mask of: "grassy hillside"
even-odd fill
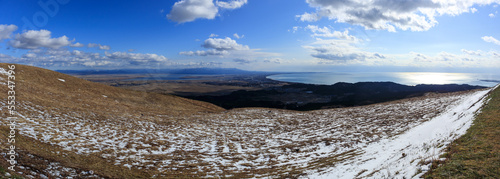
[[[211,104],[169,95],[164,95],[153,93],[148,93],[122,89],[92,82],[49,70],[30,66],[20,65],[16,65],[16,97],[18,101],[28,101],[35,104],[41,105],[47,108],[57,108],[69,111],[91,111],[102,117],[112,117],[106,115],[127,113],[134,115],[148,116],[149,115],[161,115],[176,116],[196,113],[199,112],[217,112],[223,109]],[[7,94],[7,88],[0,89],[0,97],[6,98]],[[0,63],[1,68],[8,69],[6,64]]]
[[[448,159],[441,165],[438,163],[433,164],[432,169],[429,173],[425,175],[425,178],[500,178],[500,87],[490,93],[490,99],[489,103],[485,105],[481,112],[476,118],[472,126],[468,129],[467,133],[455,141],[448,147],[447,152],[444,156]]]
[[[264,177],[291,178],[309,174],[321,173],[353,161],[370,162],[374,156],[363,150],[368,145],[378,145],[380,141],[387,141],[444,113],[461,116],[447,111],[455,106],[469,106],[487,93],[487,89],[453,93],[433,94],[415,98],[357,107],[319,110],[306,112],[258,108],[245,108],[226,111],[211,104],[173,96],[126,90],[90,82],[52,71],[28,66],[16,65],[16,106],[19,116],[16,120],[16,173],[27,178],[61,178],[65,177],[82,178],[190,178],[213,177],[241,178]],[[7,141],[10,131],[6,118],[2,118],[3,122],[0,126],[0,152],[6,154],[10,145]],[[0,74],[0,113],[7,117],[7,88],[5,84],[6,74]],[[359,168],[351,171],[359,175],[382,176],[380,167],[366,172]],[[5,154],[0,163],[0,177],[16,174],[6,170],[8,166]],[[407,152],[403,159],[422,156]],[[405,170],[396,170],[407,176],[414,174]],[[401,156],[399,148],[388,151],[396,151],[395,156]],[[0,64],[1,68],[7,69],[7,64]],[[411,162],[413,167],[419,162]],[[355,176],[345,172],[345,176]],[[392,154],[385,157],[393,158]]]
[[[142,121],[152,121],[163,124],[182,123],[184,117],[196,114],[203,115],[223,111],[220,107],[207,103],[174,96],[128,90],[91,82],[53,71],[35,67],[22,65],[16,65],[15,73],[16,111],[31,120],[42,118],[49,119],[58,126],[67,125],[70,121],[59,120],[70,115],[81,118],[88,119],[88,125],[99,126],[114,121],[127,120],[122,122],[129,123],[133,120]],[[46,168],[53,168],[53,172],[60,173],[63,177],[71,173],[81,173],[76,177],[96,177],[88,171],[102,177],[111,178],[140,178],[153,175],[147,172],[115,165],[101,157],[99,153],[88,155],[79,154],[72,151],[65,150],[60,146],[48,144],[24,135],[16,135],[17,168],[15,172],[21,172],[27,175],[33,171],[49,176],[55,175]],[[9,145],[7,141],[10,129],[3,124],[0,128],[0,135],[1,151],[5,154]],[[9,165],[3,157],[0,161],[0,176],[6,172]],[[0,87],[0,98],[6,101],[8,88],[3,83]],[[5,117],[9,116],[7,108],[2,106],[0,113]],[[0,68],[8,70],[7,64],[0,62]],[[68,131],[82,132],[80,130],[68,128]],[[18,120],[18,127],[26,122]],[[2,83],[6,82],[6,77],[2,75]],[[41,127],[35,127],[34,131],[41,131]],[[20,133],[27,131],[16,130]],[[132,124],[131,128],[136,128]]]

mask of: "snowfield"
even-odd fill
[[[66,111],[54,108],[49,109],[28,101],[18,101],[17,105],[19,117],[17,127],[20,134],[82,155],[97,154],[116,165],[145,170],[164,172],[179,171],[196,174],[202,173],[207,177],[229,177],[233,176],[262,177],[271,177],[292,175],[307,178],[404,178],[419,177],[427,166],[421,166],[421,161],[436,160],[448,143],[464,133],[471,124],[475,114],[485,102],[486,97],[490,89],[444,94],[431,94],[421,97],[391,102],[357,107],[321,110],[305,112],[258,108],[244,108],[209,114],[196,114],[182,118],[164,115],[160,116],[146,116],[124,113],[114,114],[114,118],[98,119],[93,111]],[[43,170],[55,177],[62,177],[55,169],[55,162],[53,167]],[[0,110],[5,111],[6,99],[0,99]],[[41,177],[44,171],[30,175]],[[6,144],[6,139],[0,139],[2,145]],[[2,125],[6,125],[6,119],[2,118]]]

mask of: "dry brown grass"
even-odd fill
[[[63,109],[67,111],[90,111],[102,115],[103,118],[108,117],[108,113],[122,113],[124,112],[142,116],[147,115],[167,115],[171,116],[190,115],[194,113],[219,112],[224,109],[212,104],[183,98],[170,95],[163,95],[154,93],[140,92],[113,87],[84,80],[60,73],[40,68],[22,65],[16,65],[16,92],[18,101],[29,101],[36,104],[41,105],[49,109],[54,108]],[[7,94],[6,89],[2,87],[0,97],[5,98]],[[0,67],[8,70],[6,63],[0,63]],[[57,80],[64,78],[65,82]]]
[[[31,162],[25,159],[23,165],[41,165],[37,167],[43,170],[43,161],[58,161],[62,166],[86,170],[100,171],[98,175],[111,178],[141,178],[155,176],[162,178],[173,178],[226,177],[233,178],[266,177],[295,178],[309,171],[321,171],[360,154],[356,148],[359,143],[376,141],[379,137],[389,137],[400,133],[437,115],[450,103],[459,99],[458,93],[434,95],[368,106],[304,112],[257,108],[238,109],[227,111],[211,104],[173,96],[127,90],[90,82],[48,70],[32,67],[17,65],[16,75],[19,112],[27,117],[20,120],[25,128],[34,128],[33,137],[28,133],[19,136],[19,150],[26,155],[37,155],[41,162]],[[112,138],[115,145],[123,141],[127,142],[124,148],[105,146],[94,148],[94,146]],[[149,151],[158,151],[162,154],[139,154],[141,149]],[[6,99],[6,89],[2,88],[0,92],[0,98]],[[49,134],[51,138],[42,142],[42,134]],[[324,146],[328,146],[327,152],[315,152]],[[4,138],[7,130],[4,126],[1,130]],[[425,102],[426,98],[434,100],[430,103]],[[83,148],[88,152],[75,152]],[[8,112],[2,108],[2,112],[5,116]],[[6,68],[6,64],[0,64],[1,68]],[[124,152],[128,148],[136,151]],[[416,105],[419,109],[410,109]],[[94,132],[89,135],[81,133]],[[163,152],[158,148],[163,146]],[[67,146],[69,150],[62,149]],[[424,112],[428,115],[425,119]],[[118,135],[110,137],[114,133]]]

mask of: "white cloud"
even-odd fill
[[[237,39],[244,38],[244,35],[239,35],[236,33],[232,35],[234,36],[232,37],[235,37]]]
[[[271,59],[266,59],[262,62],[267,63],[273,63],[277,64],[290,63],[288,62],[290,61],[279,58],[273,58]]]
[[[86,45],[76,42],[78,43],[72,44],[71,43],[70,47],[82,47]]]
[[[113,62],[107,61],[86,61],[88,62],[83,62],[82,65],[84,66],[93,67],[100,66],[104,66],[108,65],[113,64]]]
[[[110,50],[111,48],[110,46],[106,45],[97,44],[93,43],[89,43],[88,46],[90,48],[97,47],[101,50]]]
[[[311,56],[325,61],[321,61],[321,63],[329,63],[333,61],[345,63],[359,63],[364,62],[368,60],[378,60],[385,59],[387,56],[377,53],[369,52],[362,49],[357,46],[361,44],[362,40],[359,39],[352,35],[349,35],[349,31],[347,29],[343,32],[339,31],[334,31],[327,27],[320,27],[312,25],[308,25],[305,29],[310,30],[312,33],[311,37],[315,38],[315,42],[309,45],[303,46],[305,48],[311,50]]]
[[[165,56],[161,55],[153,54],[131,53],[123,52],[115,52],[111,53],[105,52],[105,56],[109,59],[116,60],[124,60],[133,65],[142,64],[163,62],[168,62],[168,60]]]
[[[246,45],[239,44],[234,40],[228,37],[224,38],[209,38],[205,40],[201,46],[208,50],[188,51],[179,52],[180,55],[195,56],[219,56],[225,58],[239,58],[244,57],[249,59],[256,58],[265,57],[278,56],[281,54],[274,53],[262,52],[258,51],[261,49],[250,49],[250,47]]]
[[[466,54],[474,56],[482,56],[482,51],[478,50],[479,51],[475,51],[463,49],[461,51]]]
[[[491,36],[483,36],[482,39],[486,42],[495,43],[493,44],[500,45],[500,41]]]
[[[210,50],[202,51],[187,51],[178,53],[181,55],[194,56],[210,56],[212,55],[221,56],[229,54],[229,52],[224,50],[221,51],[213,49],[208,49]]]
[[[216,3],[217,6],[225,9],[237,9],[241,7],[247,3],[247,0],[232,0],[228,2],[223,1],[219,1],[217,0]]]
[[[19,28],[15,25],[0,25],[0,41],[4,39],[9,39],[12,33],[13,32],[17,30]]]
[[[220,1],[216,1],[214,5],[213,0],[181,0],[176,2],[167,16],[168,19],[181,23],[190,22],[200,18],[205,19],[214,19],[218,15],[219,9],[231,9],[231,10],[240,8],[247,3],[247,0],[242,0]]]
[[[90,43],[86,46],[90,48],[95,47],[97,47],[102,50],[107,50],[111,49],[111,47],[107,45],[96,44],[94,43]]]
[[[204,41],[204,44],[202,45],[204,48],[208,48],[215,49],[220,51],[227,50],[249,50],[249,48],[248,46],[239,44],[234,40],[228,37],[227,37],[223,39],[221,38],[210,38]]]
[[[410,55],[413,56],[413,60],[416,62],[432,62],[432,59],[426,55],[419,53],[414,52],[410,52]]]
[[[33,53],[28,53],[21,56],[24,58],[36,58],[37,55]]]
[[[82,66],[91,67],[118,67],[143,66],[154,66],[156,67],[160,65],[165,66],[169,66],[175,64],[162,55],[154,54],[133,53],[121,52],[108,53],[106,50],[104,53],[99,53],[87,52],[79,50],[74,50],[70,51],[66,48],[53,49],[49,48],[42,48],[40,49],[33,49],[24,54],[20,57],[14,57],[8,56],[2,57],[0,54],[0,60],[6,62],[12,62],[37,66],[54,67]]]
[[[178,53],[181,55],[196,56],[210,56],[214,55],[221,56],[228,55],[230,50],[231,51],[241,51],[250,50],[249,46],[239,44],[234,40],[228,37],[224,38],[212,38],[206,39],[202,45],[202,47],[209,49],[210,50],[202,51],[187,51]]]
[[[30,30],[20,34],[16,34],[15,38],[12,40],[8,42],[10,46],[17,48],[24,49],[35,49],[43,47],[56,49],[64,46],[68,46],[72,43],[68,39],[68,37],[64,36],[57,38],[51,38],[51,32],[47,30]]]
[[[308,12],[305,13],[301,15],[297,15],[297,17],[299,17],[301,21],[307,21],[311,22],[320,20],[321,18],[318,14],[314,13],[306,13]]]
[[[500,59],[500,53],[498,53],[494,51],[490,52],[491,55],[496,58]]]
[[[471,13],[476,13],[478,10],[476,8],[472,8],[470,9]]]
[[[182,0],[175,3],[170,12],[167,16],[167,18],[180,23],[189,22],[199,18],[210,19],[214,19],[218,12],[218,8],[214,4],[212,0]]]
[[[218,37],[220,35],[214,34],[212,32],[212,35],[211,33],[209,37]]]
[[[356,62],[364,61],[368,59],[385,59],[385,56],[378,53],[367,52],[355,47],[348,44],[344,44],[340,43],[341,44],[327,44],[319,46],[304,46],[304,47],[313,51],[312,56],[319,59],[337,61],[358,61]]]
[[[327,27],[320,28],[317,26],[312,25],[308,25],[305,29],[308,29],[312,31],[313,33],[312,37],[332,37],[340,39],[355,41],[355,42],[360,41],[360,40],[355,37],[356,36],[349,35],[349,31],[347,29],[343,32],[337,31],[333,31],[331,30]]]
[[[355,0],[329,1],[325,0],[305,0],[309,5],[317,10],[311,13],[307,12],[297,16],[302,21],[317,21],[324,17],[337,22],[348,23],[362,26],[368,29],[382,29],[390,31],[396,31],[396,28],[403,30],[420,31],[425,31],[431,28],[437,24],[436,16],[445,15],[449,15],[454,16],[469,12],[475,12],[478,10],[471,7],[475,5],[486,5],[500,2],[500,0],[456,0],[452,1],[442,0],[417,0],[413,1],[397,0],[379,0],[375,1]]]
[[[246,59],[238,58],[234,59],[233,58],[233,62],[235,62],[241,65],[249,64],[254,62],[256,61]]]
[[[494,18],[495,16],[495,14],[491,13],[488,15],[490,18]]]
[[[291,30],[287,30],[290,32],[291,31],[293,33],[297,32],[298,29],[302,27],[296,26],[294,26],[294,28],[293,26]]]
[[[420,53],[412,52],[411,51],[410,56],[414,59],[405,65],[410,66],[433,67],[496,67],[496,68],[500,67],[500,63],[497,62],[500,60],[500,56],[496,56],[497,52],[491,50],[488,54],[481,51],[474,51],[470,50],[462,49],[463,54],[457,54],[446,52],[444,51],[432,56],[425,55]]]

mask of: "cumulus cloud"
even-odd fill
[[[436,16],[445,15],[455,16],[464,13],[478,11],[471,6],[478,5],[486,5],[500,2],[500,0],[457,0],[453,1],[439,0],[416,0],[412,1],[394,0],[378,0],[374,1],[356,0],[328,1],[324,0],[305,0],[309,5],[317,10],[311,13],[307,12],[296,16],[302,21],[317,21],[323,18],[327,18],[336,22],[347,23],[363,26],[367,29],[382,29],[390,31],[396,31],[396,28],[403,30],[420,31],[426,31],[437,24]]]
[[[189,22],[199,18],[211,19],[215,18],[218,12],[218,8],[214,4],[212,0],[182,0],[175,3],[170,12],[167,16],[167,18],[180,23]]]
[[[237,9],[241,7],[247,3],[247,0],[232,0],[228,2],[224,1],[219,1],[217,0],[216,3],[217,6],[225,9]]]
[[[0,41],[5,39],[9,39],[10,38],[12,33],[18,29],[19,28],[15,25],[0,25]]]
[[[161,55],[153,54],[131,53],[123,52],[112,52],[114,53],[105,52],[105,56],[109,59],[116,60],[124,60],[133,65],[140,64],[154,63],[163,62],[167,62],[168,60],[165,56]]]
[[[500,67],[500,63],[497,62],[500,60],[500,56],[495,56],[499,54],[495,51],[491,51],[487,53],[479,50],[475,51],[470,50],[462,49],[463,54],[457,54],[444,51],[434,55],[425,55],[420,53],[412,52],[408,55],[413,59],[406,65],[411,66],[439,67]]]
[[[320,27],[312,25],[308,25],[305,29],[310,30],[312,34],[312,37],[316,38],[315,42],[309,45],[304,46],[304,48],[311,50],[311,56],[322,60],[344,62],[355,62],[353,61],[360,62],[368,60],[374,60],[385,59],[386,56],[378,53],[374,53],[365,51],[358,47],[362,41],[354,36],[349,34],[348,30],[342,31],[334,31],[327,27]]]
[[[271,59],[266,59],[262,62],[267,63],[273,63],[277,64],[288,63],[289,61],[279,58],[273,58]]]
[[[498,53],[494,51],[490,52],[490,53],[493,57],[498,58],[500,59],[500,53]]]
[[[346,44],[328,44],[330,45],[312,46],[306,46],[304,47],[311,50],[314,52],[310,55],[314,57],[325,60],[340,61],[364,61],[368,59],[382,59],[386,58],[385,56],[377,53],[373,53],[365,51],[360,50],[360,49],[350,45]]]
[[[56,38],[51,38],[51,32],[47,30],[30,30],[20,34],[15,34],[17,35],[13,39],[8,42],[10,46],[17,48],[24,49],[35,49],[43,47],[48,48],[55,48],[53,49],[59,48],[64,46],[68,46],[72,43],[68,39],[68,37],[64,36]]]
[[[229,53],[229,51],[241,51],[250,50],[250,48],[246,45],[239,44],[234,40],[228,37],[224,38],[207,38],[201,46],[209,50],[201,51],[190,51],[180,52],[179,54],[183,55],[194,56],[209,56],[216,55],[221,56],[230,54]]]
[[[482,51],[478,50],[479,51],[475,51],[463,49],[461,51],[465,54],[471,55],[474,56],[482,56]]]
[[[202,45],[204,48],[208,48],[215,49],[220,51],[227,50],[249,50],[249,48],[248,46],[239,44],[234,40],[228,37],[227,37],[223,39],[221,38],[210,38],[204,41],[204,44]]]
[[[76,42],[78,43],[72,44],[71,43],[70,47],[83,47],[86,45]]]
[[[0,60],[7,62],[12,62],[37,66],[54,67],[66,67],[70,66],[83,67],[130,67],[130,65],[135,65],[146,66],[150,65],[157,66],[159,65],[168,66],[175,64],[164,56],[156,54],[130,53],[126,52],[117,52],[109,53],[106,51],[103,53],[87,52],[79,50],[73,50],[71,51],[66,48],[53,49],[51,48],[41,48],[39,49],[32,49],[19,57],[6,56],[4,57],[0,56]]]
[[[419,53],[413,52],[409,52],[411,53],[409,54],[413,56],[413,60],[416,62],[432,62],[432,59],[426,55]]]
[[[482,39],[486,42],[495,43],[493,44],[500,45],[500,41],[495,38],[491,36],[483,36]]]
[[[96,47],[100,49],[101,50],[110,50],[111,48],[110,46],[106,45],[97,44],[93,43],[89,43],[88,46],[90,48]]]
[[[208,49],[210,50],[202,51],[187,51],[178,53],[181,55],[194,56],[210,56],[214,55],[217,56],[221,56],[229,54],[229,52],[225,51],[226,50],[220,51],[213,49]]]
[[[491,13],[488,15],[490,18],[494,18],[495,16],[495,14]]]
[[[320,28],[317,26],[313,25],[309,25],[304,29],[307,29],[314,33],[311,35],[314,37],[332,37],[340,39],[348,40],[353,41],[361,41],[354,36],[350,35],[349,36],[349,32],[347,29],[343,32],[337,31],[333,31],[327,27]]]
[[[170,12],[167,16],[168,19],[181,23],[190,22],[200,18],[203,19],[214,19],[218,14],[219,8],[224,9],[236,9],[241,7],[248,2],[245,0],[218,1],[214,4],[213,0],[180,0],[174,4]]]

